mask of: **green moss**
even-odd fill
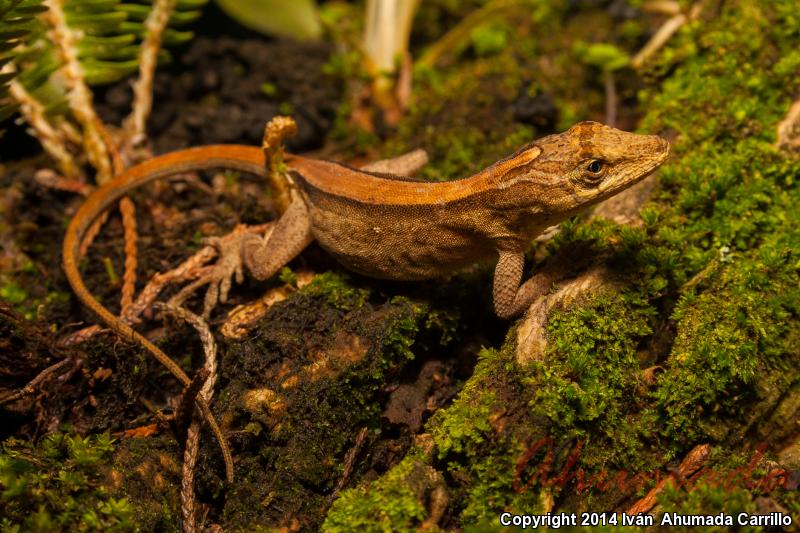
[[[536,391],[529,404],[563,429],[573,428],[578,424],[601,422],[605,427],[611,421],[619,423],[625,408],[624,399],[631,396],[638,381],[640,368],[636,350],[638,341],[652,332],[646,316],[654,313],[644,303],[622,297],[600,296],[590,303],[567,311],[555,311],[550,317],[547,327],[550,336],[547,356],[543,362],[535,364],[530,384]]]
[[[515,490],[517,459],[524,451],[521,447],[514,453],[507,447],[507,443],[501,441],[503,453],[491,453],[476,459],[468,465],[455,462],[448,465],[448,471],[451,475],[462,476],[473,481],[472,486],[463,494],[462,509],[459,518],[462,524],[478,524],[486,522],[494,523],[501,512],[506,511],[524,514],[545,512],[541,493],[537,490]]]
[[[429,430],[433,436],[440,458],[445,457],[449,452],[474,454],[475,446],[483,442],[490,433],[491,427],[489,419],[493,409],[497,409],[497,398],[493,391],[484,389],[486,384],[483,378],[487,376],[502,357],[495,350],[484,349],[479,354],[479,359],[472,378],[468,381],[451,406],[445,410],[437,411],[429,424]]]
[[[664,82],[660,94],[650,96],[646,128],[655,129],[672,128],[679,134],[674,148],[680,158],[660,173],[663,186],[656,205],[658,222],[653,228],[649,254],[674,257],[669,265],[657,267],[673,284],[676,303],[671,318],[677,322],[677,333],[668,366],[653,394],[653,410],[663,421],[663,434],[678,443],[724,438],[744,416],[735,406],[760,388],[759,381],[781,390],[787,390],[799,377],[789,370],[798,365],[798,258],[795,251],[800,247],[796,206],[800,198],[796,177],[800,164],[773,149],[775,125],[785,113],[793,92],[790,88],[800,69],[795,44],[800,34],[800,24],[791,1],[777,1],[767,8],[744,0],[724,9],[718,22],[710,26],[689,28],[673,46],[678,50],[690,48],[692,52],[663,57],[661,61],[683,61],[672,76]],[[722,412],[732,418],[721,426],[719,418]]]
[[[47,437],[37,446],[14,439],[4,441],[0,455],[0,516],[0,527],[4,531],[43,531],[66,530],[97,531],[135,531],[133,510],[126,498],[115,498],[104,483],[104,470],[114,449],[113,442],[107,433],[84,438],[71,432],[58,432]]]
[[[734,412],[742,396],[753,390],[754,382],[769,379],[773,387],[786,391],[797,379],[796,369],[800,359],[795,348],[800,331],[797,321],[800,298],[798,286],[796,247],[800,240],[800,233],[796,229],[800,219],[788,220],[789,231],[770,235],[749,257],[736,256],[716,273],[706,289],[697,294],[693,291],[686,293],[676,306],[673,317],[679,323],[678,334],[672,352],[673,361],[653,394],[657,408],[665,420],[664,433],[679,441],[692,441],[705,436],[718,436],[718,412]]]
[[[26,292],[23,288],[13,281],[9,281],[0,288],[0,297],[13,305],[18,306],[27,300],[28,296]]]
[[[550,346],[544,360],[521,369],[516,362],[515,338],[512,334],[501,351],[482,350],[475,372],[451,406],[436,413],[427,426],[435,441],[439,461],[458,482],[460,520],[462,524],[479,523],[509,509],[527,512],[540,507],[543,491],[560,490],[541,479],[526,485],[525,479],[534,474],[526,469],[519,471],[519,461],[540,438],[549,437],[559,448],[563,443],[586,441],[577,467],[591,473],[603,467],[632,468],[645,461],[636,455],[642,448],[649,424],[629,413],[641,377],[637,351],[638,341],[652,332],[647,317],[653,313],[645,303],[632,296],[602,296],[575,308],[554,313],[549,324]],[[556,478],[561,466],[555,465],[545,478]],[[534,470],[539,461],[528,460]]]
[[[716,484],[700,482],[692,487],[690,492],[669,483],[659,496],[658,500],[664,513],[676,513],[680,515],[715,515],[722,513],[732,516],[738,532],[763,531],[764,527],[744,526],[738,526],[736,516],[741,513],[757,514],[757,507],[751,494],[746,489],[739,487],[723,487]],[[731,531],[731,527],[723,526],[696,527],[695,530],[723,532]],[[655,523],[660,523],[663,515],[659,515]]]
[[[331,508],[322,527],[323,531],[332,533],[358,531],[373,532],[407,532],[415,531],[427,514],[423,496],[429,468],[414,455],[409,455],[404,460],[375,482],[357,488],[344,491]]]
[[[302,292],[312,297],[320,297],[329,304],[337,308],[345,310],[355,309],[363,306],[369,294],[369,290],[356,287],[349,282],[349,278],[345,275],[332,272],[326,272],[319,275],[315,276],[311,283],[302,289]]]

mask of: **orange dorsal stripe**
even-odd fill
[[[329,194],[364,203],[382,205],[431,205],[442,204],[463,199],[490,189],[501,187],[505,177],[509,172],[534,160],[542,151],[537,147],[533,147],[511,158],[499,162],[468,178],[445,182],[421,182],[397,180],[373,175],[331,162],[306,158],[286,153],[285,162],[289,168],[300,174],[301,178],[312,187]]]

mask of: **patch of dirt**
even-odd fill
[[[342,83],[322,72],[331,52],[331,44],[321,42],[299,43],[287,40],[274,41],[259,37],[215,37],[198,36],[180,56],[180,61],[168,71],[158,71],[154,84],[154,109],[147,126],[157,153],[212,143],[236,143],[260,146],[265,123],[277,114],[292,115],[298,124],[298,135],[287,142],[289,149],[296,151],[306,151],[321,147],[330,128],[342,93]],[[113,123],[119,123],[129,108],[131,89],[127,83],[115,85],[104,93],[104,103],[99,106],[104,119]]]
[[[298,43],[287,40],[273,40],[239,29],[230,34],[220,34],[221,14],[211,5],[194,29],[199,36],[181,50],[172,50],[175,60],[156,74],[153,111],[148,126],[154,153],[212,143],[260,144],[265,123],[276,114],[292,114],[299,124],[299,135],[288,143],[293,151],[305,151],[321,147],[332,124],[342,91],[342,82],[322,73],[331,52],[330,43]],[[10,124],[1,146],[14,149],[0,169],[0,287],[10,278],[25,291],[24,307],[35,309],[43,324],[30,323],[6,306],[0,324],[25,342],[0,348],[0,390],[13,391],[25,385],[38,372],[72,352],[57,347],[57,338],[96,320],[75,300],[61,270],[60,245],[66,222],[83,200],[74,194],[44,188],[34,183],[33,172],[50,164],[45,157],[9,163],[9,159],[39,155],[38,144],[19,127]],[[181,387],[138,349],[132,348],[112,335],[101,335],[80,346],[83,364],[61,382],[49,380],[28,399],[0,409],[5,434],[35,436],[69,421],[81,432],[120,431],[145,424],[153,418],[140,399],[158,408],[170,406]],[[274,215],[262,183],[243,176],[232,178],[212,177],[210,185],[188,181],[159,184],[132,194],[137,208],[139,260],[137,291],[156,272],[168,270],[189,256],[203,236],[224,234],[237,223],[265,222]],[[119,307],[119,283],[124,261],[121,223],[117,214],[112,215],[84,261],[83,273],[89,289],[115,313]],[[161,337],[167,351],[201,361],[202,353],[192,329],[154,322],[139,327],[148,336]],[[131,90],[129,81],[95,90],[95,102],[104,122],[118,125],[130,110]],[[18,338],[4,335],[8,343]]]

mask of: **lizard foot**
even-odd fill
[[[248,231],[248,226],[239,224],[228,234],[221,237],[211,237],[204,239],[204,244],[217,250],[219,257],[216,263],[207,274],[203,276],[192,284],[193,289],[208,284],[204,300],[203,317],[207,319],[213,309],[217,304],[226,302],[233,280],[238,284],[244,281],[244,273],[242,257],[242,248],[245,241],[251,239],[259,239],[259,237]]]

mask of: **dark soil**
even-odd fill
[[[298,43],[286,40],[272,41],[262,38],[211,37],[201,36],[191,42],[190,46],[180,57],[180,62],[167,71],[158,72],[154,85],[154,110],[148,125],[156,153],[205,144],[222,143],[260,144],[266,120],[278,114],[291,114],[298,123],[298,136],[288,141],[287,146],[293,151],[306,151],[321,147],[332,124],[337,104],[341,96],[341,82],[324,74],[322,70],[332,50],[327,43]],[[108,89],[100,109],[106,121],[118,123],[129,108],[131,92],[126,83]]]
[[[148,127],[154,153],[212,143],[260,144],[265,123],[276,114],[292,114],[299,126],[299,135],[287,142],[293,151],[305,151],[321,147],[331,126],[342,91],[342,82],[322,73],[332,48],[326,43],[299,43],[288,40],[274,40],[243,30],[234,24],[218,24],[223,16],[212,6],[195,28],[200,35],[182,50],[172,51],[176,58],[169,66],[158,71],[154,86],[154,107]],[[3,414],[3,435],[34,436],[68,422],[85,432],[118,431],[132,426],[145,411],[138,399],[144,397],[161,405],[171,397],[163,393],[171,378],[135,351],[125,347],[113,336],[104,334],[74,353],[57,346],[56,338],[44,323],[32,323],[5,306],[0,321],[2,360],[9,362],[0,369],[0,396],[23,386],[41,370],[67,356],[91,355],[89,367],[43,383],[43,395],[12,404]],[[45,160],[22,159],[41,154],[38,144],[21,128],[9,123],[1,146],[14,152],[0,155],[9,164],[0,175],[4,241],[15,242],[1,258],[5,268],[15,269],[15,280],[31,309],[45,322],[66,326],[59,336],[95,321],[73,297],[60,268],[60,244],[65,224],[81,200],[75,195],[38,186],[32,178],[36,169],[48,166]],[[139,290],[154,272],[168,270],[186,258],[202,236],[226,234],[236,223],[263,223],[273,216],[272,205],[263,191],[263,184],[244,178],[210,195],[210,189],[181,183],[159,188],[156,197],[146,191],[135,192],[139,237]],[[120,274],[123,270],[122,227],[117,215],[113,215],[89,252],[84,275],[92,291],[114,312],[119,308],[119,282],[109,282],[108,267]],[[130,109],[131,91],[128,81],[96,89],[95,102],[103,121],[119,125]],[[169,327],[177,330],[177,353],[186,352],[186,339],[195,337],[189,328]],[[91,372],[111,366],[111,377],[97,380]],[[30,260],[30,267],[14,264]],[[141,370],[151,367],[155,375]],[[197,359],[203,358],[198,346]]]

